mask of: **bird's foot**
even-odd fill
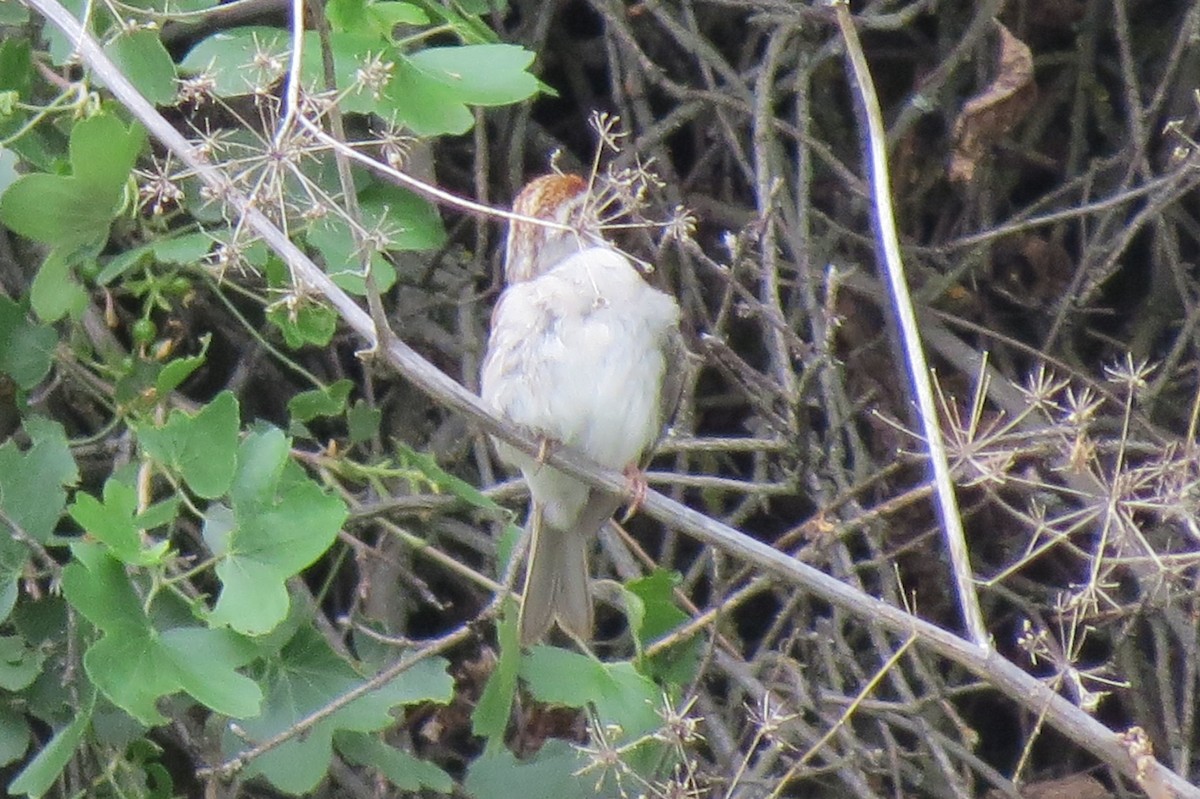
[[[544,465],[550,454],[561,445],[559,441],[545,436],[538,436],[539,445],[535,461],[538,466]]]
[[[644,471],[632,462],[624,468],[623,473],[626,479],[626,493],[629,498],[629,503],[626,510],[620,519],[620,523],[624,524],[640,510],[645,501],[648,490],[648,483]]]

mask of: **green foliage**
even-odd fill
[[[356,88],[343,102],[344,111],[376,114],[393,120],[419,136],[465,133],[474,123],[468,105],[503,105],[527,98],[539,88],[535,78],[527,71],[534,54],[514,45],[490,44],[428,48],[410,52],[386,33],[390,26],[380,26],[380,9],[404,4],[383,3],[360,7],[360,13],[347,13],[344,26],[331,34],[330,43],[338,84]],[[288,36],[283,30],[260,27],[246,27],[213,35],[193,48],[181,65],[184,69],[213,79],[215,93],[228,96],[258,93],[282,78],[287,67]],[[320,85],[323,73],[320,41],[315,33],[308,33],[303,42],[303,77],[306,82]],[[372,55],[364,66],[364,54]]]
[[[203,498],[215,498],[225,493],[233,481],[239,424],[237,399],[230,393],[224,392],[193,415],[178,410],[171,413],[166,424],[161,426],[141,426],[138,430],[141,445],[146,454],[160,464],[179,474],[191,489]]]
[[[8,786],[9,793],[13,795],[42,796],[48,791],[76,752],[86,733],[91,722],[95,699],[95,693],[91,691],[71,722],[58,730]]]
[[[83,664],[94,685],[110,700],[143,724],[152,725],[167,722],[154,703],[162,697],[182,690],[217,712],[240,718],[257,712],[262,693],[255,682],[235,671],[256,656],[251,643],[228,631],[195,625],[159,628],[147,613],[122,565],[101,545],[82,543],[71,547],[75,559],[63,570],[63,589],[68,602],[102,634],[86,651]]]
[[[36,417],[31,417],[25,420],[25,428],[32,441],[31,446],[22,452],[11,439],[0,446],[0,506],[6,526],[19,536],[41,543],[49,543],[66,503],[65,486],[74,485],[80,477],[67,444],[63,428],[58,423]]]
[[[24,175],[13,182],[0,198],[0,222],[19,234],[52,246],[34,282],[31,298],[34,309],[45,321],[54,321],[69,313],[77,313],[87,301],[83,289],[71,278],[71,268],[87,258],[92,257],[107,238],[111,223],[128,201],[125,191],[134,163],[145,143],[144,134],[138,126],[127,127],[113,115],[101,113],[76,123],[71,130],[69,149],[70,175],[39,173]]]
[[[453,782],[447,773],[432,764],[418,759],[403,750],[390,746],[379,738],[365,733],[339,730],[335,735],[334,741],[338,752],[352,763],[376,768],[400,791],[417,791],[424,788],[447,794],[453,792]]]
[[[629,662],[606,663],[568,650],[538,645],[521,662],[521,675],[535,698],[547,704],[569,706],[592,706],[602,723],[613,723],[619,727],[624,738],[613,742],[616,746],[654,731],[662,722],[657,712],[661,690]]]
[[[513,599],[507,599],[502,617],[497,629],[501,653],[472,715],[472,722],[474,734],[487,740],[489,751],[502,746],[504,733],[507,727],[517,688],[521,658],[517,620],[517,604]]]
[[[467,792],[476,799],[506,799],[513,796],[519,796],[529,799],[578,799],[606,797],[610,793],[598,791],[594,779],[579,772],[586,766],[586,759],[577,751],[561,741],[552,741],[545,744],[534,762],[521,762],[510,752],[501,748],[489,750],[474,763],[465,781]]]
[[[176,66],[155,31],[148,30],[120,31],[105,47],[105,52],[121,71],[147,99],[156,104],[168,106],[175,98]]]
[[[662,731],[673,711],[663,704],[669,701],[659,684],[644,672],[643,664],[625,661],[603,662],[589,656],[554,647],[537,646],[527,653],[520,652],[514,603],[509,605],[499,626],[500,655],[472,716],[474,733],[489,742],[484,754],[471,765],[465,786],[476,799],[508,796],[518,789],[524,795],[570,798],[621,796],[628,795],[621,776],[628,773],[643,781],[668,774],[681,755]],[[591,715],[595,747],[592,751],[571,749],[551,740],[529,761],[519,761],[502,745],[519,679],[531,698],[550,706],[584,708]],[[652,584],[671,586],[673,579],[664,573],[665,578],[647,577]],[[611,762],[605,753],[619,757],[619,763]]]
[[[393,723],[392,708],[425,701],[448,702],[452,686],[444,660],[433,658],[422,661],[409,671],[335,711],[306,732],[256,759],[248,772],[262,774],[282,790],[299,795],[311,790],[327,771],[333,751],[335,733],[358,733],[341,739],[355,757],[368,757],[377,750],[363,742],[366,734],[385,729]],[[291,641],[264,664],[265,696],[261,713],[239,723],[252,740],[267,740],[341,696],[362,686],[363,680],[315,629],[301,626]],[[433,782],[445,783],[445,775],[426,766],[404,771],[421,782],[421,775]],[[225,737],[226,753],[231,756],[246,747],[244,742],[231,734]]]
[[[326,494],[289,458],[290,443],[278,429],[271,429],[247,435],[237,451],[237,466],[230,495],[232,510],[220,505],[211,506],[204,530],[205,539],[218,561],[216,570],[223,587],[209,620],[215,624],[226,624],[250,636],[269,632],[287,616],[289,602],[285,581],[315,561],[331,545],[347,516],[343,502]]]
[[[297,394],[288,401],[288,410],[293,420],[300,422],[307,422],[322,416],[334,416],[342,414],[346,407],[346,401],[353,387],[353,381],[342,379],[322,389],[315,389]]]
[[[0,200],[0,221],[20,235],[64,249],[70,249],[106,238],[111,223],[125,201],[123,192],[135,161],[145,142],[144,133],[137,126],[127,127],[111,114],[99,114],[76,123],[71,131],[69,153],[71,174],[61,175],[38,173],[22,176],[9,187]]]
[[[57,342],[57,336],[52,328],[29,322],[20,307],[9,298],[0,296],[0,371],[10,376],[20,388],[28,389],[36,385],[49,373],[54,347]]]
[[[373,392],[353,382],[355,369],[327,369],[340,318],[187,171],[148,143],[142,128],[108,100],[83,65],[70,85],[47,83],[34,64],[66,64],[73,45],[47,26],[45,43],[22,8],[0,3],[0,24],[29,26],[0,43],[0,214],[32,279],[0,299],[0,765],[13,764],[9,794],[168,796],[175,790],[160,742],[185,726],[199,739],[194,749],[235,763],[224,776],[261,780],[294,795],[317,791],[335,755],[407,792],[462,790],[447,772],[389,734],[404,713],[457,698],[446,660],[430,654],[377,685],[371,677],[398,660],[400,649],[335,629],[334,621],[358,625],[358,599],[341,608],[347,574],[361,567],[338,542],[351,516],[346,497],[389,497],[399,485],[456,498],[456,512],[503,521],[509,512],[388,425]],[[285,28],[249,27],[206,34],[177,65],[159,33],[175,14],[211,10],[203,0],[149,0],[131,5],[89,7],[88,28],[124,75],[155,105],[179,103],[171,120],[200,144],[207,158],[350,292],[402,290],[424,277],[406,273],[401,253],[437,250],[447,242],[440,214],[428,201],[358,166],[340,175],[327,149],[279,108],[292,43]],[[517,102],[537,92],[530,51],[498,42],[481,18],[493,5],[331,0],[327,42],[312,29],[304,35],[301,83],[309,99],[325,88],[322,48],[328,46],[346,129],[378,134],[355,145],[399,167],[415,137],[465,133],[475,122],[475,108]],[[588,795],[577,753],[552,743],[531,763],[518,764],[503,748],[512,707],[522,687],[542,702],[590,706],[651,771],[665,760],[647,736],[659,722],[660,693],[643,661],[609,664],[555,650],[519,651],[510,599],[499,627],[501,655],[472,719],[488,753],[470,769],[469,789],[485,797],[536,774],[573,795]],[[667,579],[629,589],[641,642],[673,625]],[[502,568],[521,531],[507,522],[498,552]],[[277,382],[282,396],[263,397],[256,380]],[[415,522],[408,543],[423,547],[425,530]],[[328,130],[324,116],[305,108],[311,122]],[[278,736],[286,739],[263,752],[255,746]],[[237,362],[240,352],[271,362]]]
[[[679,581],[678,574],[659,569],[645,577],[631,581],[623,587],[626,611],[639,655],[645,647],[674,630],[690,618],[675,603],[673,592]],[[639,667],[650,676],[669,684],[681,685],[690,683],[697,674],[702,639],[695,637],[656,655],[647,662],[640,662]]]
[[[145,566],[161,563],[168,550],[168,542],[161,541],[151,546],[144,546],[144,537],[148,530],[167,524],[175,518],[179,503],[177,498],[170,498],[142,512],[138,511],[138,499],[136,490],[111,477],[105,484],[102,503],[91,495],[80,492],[69,510],[70,515],[86,531],[106,546],[111,554],[120,561],[130,565]]]

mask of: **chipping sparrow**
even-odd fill
[[[494,412],[542,439],[545,444],[560,443],[589,456],[600,465],[633,473],[659,437],[675,402],[683,351],[679,329],[679,309],[674,299],[648,285],[631,262],[600,236],[595,224],[587,221],[588,186],[579,176],[551,174],[531,181],[515,198],[514,212],[573,227],[566,231],[516,221],[510,224],[504,263],[506,287],[494,311],[481,380],[482,398]],[[522,471],[531,492],[530,526],[533,534],[519,626],[523,645],[539,640],[556,621],[566,631],[585,641],[591,637],[593,618],[588,582],[587,554],[593,537],[620,506],[622,498],[593,488],[500,441],[494,441],[501,459]]]

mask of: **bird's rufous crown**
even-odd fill
[[[530,279],[547,271],[562,260],[587,246],[577,232],[540,226],[528,222],[512,221],[510,225],[506,248],[504,270],[506,282],[510,284]],[[578,226],[587,190],[587,182],[576,174],[549,174],[530,181],[514,199],[513,211],[519,214],[573,227]]]

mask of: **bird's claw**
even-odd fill
[[[544,436],[539,436],[539,445],[535,461],[539,466],[544,465],[550,454],[559,446],[559,442],[551,438]]]
[[[629,504],[620,519],[621,524],[627,523],[643,506],[647,496],[648,484],[645,474],[636,464],[628,464],[623,471],[626,481],[626,492],[629,497]]]

